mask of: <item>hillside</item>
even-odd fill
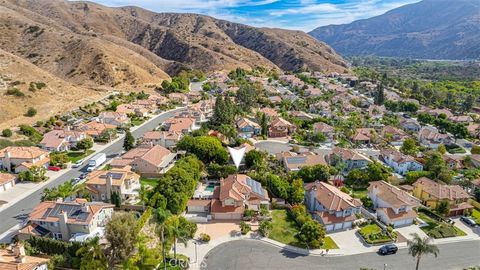
[[[368,19],[360,20],[348,24],[323,26],[311,31],[310,35],[329,44],[339,53],[346,56],[361,55],[371,55],[395,57],[406,57],[428,59],[480,59],[480,2],[476,0],[424,0],[417,3],[406,5],[392,10],[382,15]]]

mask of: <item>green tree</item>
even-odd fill
[[[99,239],[100,238],[96,237],[90,240],[85,243],[76,251],[76,255],[80,257],[80,270],[104,270],[108,269],[108,265],[107,260],[99,243]]]
[[[131,228],[136,228],[137,222],[133,213],[131,212],[115,212],[105,227],[105,235],[110,247],[110,259],[111,265],[113,265],[128,258],[132,253],[135,247],[137,240],[137,232]]]
[[[301,179],[297,179],[292,181],[290,189],[290,194],[289,201],[293,204],[299,204],[303,202],[304,200],[304,191],[303,182]]]
[[[268,121],[267,117],[265,113],[262,113],[261,118],[260,124],[261,126],[261,135],[266,137],[268,133]]]
[[[123,147],[125,151],[128,151],[134,148],[135,146],[135,139],[132,134],[129,130],[127,130],[125,136],[124,140]]]
[[[221,165],[227,163],[228,159],[228,154],[226,150],[222,145],[219,139],[215,137],[211,136],[202,136],[196,137],[186,136],[177,143],[177,149],[186,151],[195,155],[202,161],[207,164],[214,162]]]
[[[388,168],[384,166],[378,162],[372,162],[370,163],[369,163],[366,169],[366,171],[368,175],[368,182],[381,180],[386,181],[389,177],[391,174]]]
[[[25,116],[30,117],[32,117],[36,115],[37,114],[37,110],[35,108],[31,107],[29,107],[25,115]]]
[[[11,130],[9,129],[6,129],[2,130],[2,136],[5,137],[11,137],[13,134]]]
[[[325,236],[325,231],[323,227],[317,222],[313,220],[307,220],[301,227],[299,232],[297,236],[301,242],[305,243],[309,249],[314,249],[318,248],[322,245],[323,241],[323,239]]]
[[[274,195],[278,197],[286,200],[289,199],[289,195],[290,187],[289,183],[284,179],[283,180],[280,176],[273,174],[268,174],[267,179],[267,184],[270,190]]]
[[[47,180],[48,177],[46,175],[46,170],[44,167],[32,166],[32,167],[25,171],[23,171],[18,174],[18,178],[20,182],[26,181],[35,182],[39,182]]]
[[[259,225],[259,233],[264,237],[268,237],[269,232],[270,232],[273,227],[273,225],[271,221],[267,220],[262,220]]]
[[[440,201],[435,209],[437,213],[443,216],[447,216],[450,211],[450,205],[448,201]]]
[[[432,254],[436,257],[438,256],[439,252],[439,250],[437,246],[433,244],[431,244],[432,239],[428,237],[422,238],[417,234],[415,233],[416,234],[412,234],[413,238],[412,240],[407,240],[408,249],[408,253],[412,256],[416,258],[417,260],[415,269],[418,270],[421,258],[425,255]]]
[[[480,146],[478,145],[473,145],[472,150],[471,148],[471,153],[474,154],[480,154]]]
[[[257,100],[257,95],[255,90],[251,85],[247,84],[242,84],[237,92],[236,98],[238,105],[239,103],[240,109],[244,112],[248,113],[250,112],[252,107],[256,104]]]
[[[265,156],[262,152],[255,150],[250,150],[245,156],[245,166],[249,169],[253,169],[257,170],[266,166]]]
[[[49,154],[50,160],[50,164],[53,166],[59,166],[64,167],[66,163],[67,163],[70,161],[68,156],[66,153],[62,152],[53,152]]]
[[[416,156],[418,151],[415,140],[412,138],[407,138],[403,143],[400,149],[401,152],[407,155]]]
[[[172,215],[168,217],[166,221],[165,220],[167,231],[166,229],[167,235],[167,236],[171,238],[174,246],[174,253],[175,263],[177,260],[177,241],[185,245],[186,247],[189,237],[190,239],[191,234],[185,226],[182,226],[182,222],[180,217],[176,215]]]
[[[447,150],[445,146],[446,145],[440,144],[437,149],[438,152],[443,155],[446,154]]]
[[[301,167],[299,171],[294,174],[295,179],[296,177],[300,178],[305,182],[313,182],[318,180],[321,181],[328,181],[330,177],[330,170],[328,166],[321,164],[317,164],[317,165]]]
[[[379,83],[377,86],[377,87],[374,98],[374,104],[377,105],[383,105],[385,101],[385,97],[383,83]]]
[[[85,152],[89,149],[92,148],[94,143],[92,139],[90,138],[86,138],[77,142],[76,147],[77,149],[82,150]]]

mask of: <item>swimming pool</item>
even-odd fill
[[[208,185],[205,189],[205,191],[208,191],[213,192],[215,188],[215,184],[208,184]]]

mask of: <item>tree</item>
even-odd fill
[[[11,130],[9,129],[6,129],[2,130],[2,136],[5,137],[11,137],[13,134]]]
[[[99,239],[100,238],[96,237],[90,240],[85,243],[76,251],[76,255],[80,257],[80,270],[103,270],[108,268],[107,260],[105,256],[99,243]]]
[[[478,145],[473,145],[472,150],[471,148],[471,153],[474,154],[480,154],[480,146]]]
[[[81,140],[76,144],[76,148],[80,150],[83,150],[83,152],[87,152],[85,151],[93,147],[94,142],[93,141],[91,138],[86,138]]]
[[[137,240],[137,232],[131,228],[136,228],[137,222],[133,213],[131,212],[115,212],[112,216],[110,220],[107,224],[105,228],[105,235],[108,242],[110,246],[111,254],[110,260],[112,265],[117,263],[128,258],[132,253],[135,247]]]
[[[374,104],[377,105],[383,105],[385,101],[385,97],[383,83],[379,83],[377,86],[377,87],[374,98]]]
[[[265,157],[266,156],[259,151],[255,150],[250,150],[245,156],[245,166],[250,169],[253,169],[258,170],[258,169],[263,167],[266,166]]]
[[[29,107],[25,115],[25,116],[30,117],[32,117],[36,115],[37,114],[37,110],[35,108],[31,107]]]
[[[107,142],[108,142],[114,138],[116,137],[117,133],[116,129],[110,128],[108,128],[101,132],[101,133],[98,138],[98,141]]]
[[[301,227],[299,232],[297,236],[299,240],[306,244],[308,249],[312,248],[313,249],[319,248],[322,245],[324,236],[325,236],[325,231],[323,227],[319,223],[315,221],[310,219],[311,220],[306,221]]]
[[[301,178],[304,182],[313,182],[318,180],[321,181],[327,181],[330,177],[330,170],[328,166],[321,164],[317,164],[317,165],[301,167],[299,171],[295,173],[295,177]]]
[[[211,136],[202,136],[196,137],[186,136],[177,143],[177,149],[186,151],[195,155],[202,161],[205,163],[210,163],[214,162],[221,165],[227,163],[228,159],[228,153],[222,145],[219,139],[215,137]]]
[[[256,104],[257,100],[257,95],[255,90],[251,85],[247,84],[242,84],[237,92],[236,99],[236,100],[240,107],[242,111],[246,112],[246,113],[250,112],[252,107]]]
[[[421,258],[424,255],[432,254],[436,257],[438,256],[439,252],[439,250],[437,246],[433,244],[431,244],[432,239],[428,237],[422,238],[417,234],[415,233],[416,234],[412,234],[413,238],[412,240],[407,240],[408,249],[408,253],[417,259],[416,266],[415,270],[418,270]]]
[[[445,145],[441,144],[440,144],[437,149],[438,152],[443,155],[446,154],[447,151]]]
[[[368,164],[366,171],[368,175],[368,182],[373,181],[377,181],[381,180],[386,181],[391,174],[388,168],[384,166],[378,162],[375,161]]]
[[[416,156],[418,151],[415,140],[412,138],[407,138],[403,143],[400,149],[400,151],[404,154],[414,156]]]
[[[53,166],[59,166],[63,167],[67,163],[70,161],[68,156],[66,153],[62,152],[53,152],[49,154],[50,160],[50,164]]]
[[[266,137],[268,133],[268,121],[267,117],[265,113],[262,113],[261,118],[260,124],[261,128],[261,135]]]
[[[304,198],[304,191],[303,182],[301,179],[297,179],[292,181],[290,189],[290,194],[289,201],[293,204],[298,204],[303,202]]]
[[[135,139],[132,134],[129,130],[127,130],[125,136],[124,140],[123,147],[125,151],[128,151],[134,148],[135,146]]]
[[[450,211],[450,205],[448,201],[440,201],[435,209],[437,213],[443,216],[447,216]]]
[[[280,198],[288,200],[287,199],[289,198],[289,194],[290,186],[288,182],[284,179],[283,180],[280,176],[273,174],[268,174],[267,179],[267,184],[271,192],[276,196]]]
[[[480,201],[480,188],[476,187],[474,191],[474,197],[476,201]]]
[[[370,197],[365,196],[360,198],[364,207],[367,208],[372,208],[373,206],[373,202]]]
[[[181,217],[180,217],[176,215],[172,215],[167,218],[165,222],[167,235],[168,237],[172,238],[173,243],[174,247],[174,252],[175,264],[177,261],[177,241],[181,242],[182,243],[186,246],[189,238],[191,238],[191,233],[188,229],[187,227],[183,226],[182,225]]]
[[[262,220],[259,225],[259,233],[264,237],[268,237],[269,232],[270,232],[273,227],[273,225],[271,221],[267,220]]]
[[[46,171],[47,170],[43,167],[33,166],[32,167],[25,171],[23,171],[18,174],[18,178],[21,182],[25,181],[36,182],[40,182],[46,180],[47,180]]]

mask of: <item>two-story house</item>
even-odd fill
[[[153,145],[159,145],[164,147],[170,149],[174,148],[178,142],[182,139],[184,134],[182,132],[170,131],[151,131],[144,133],[144,134],[141,139],[142,144]]]
[[[47,167],[50,161],[49,156],[49,152],[45,150],[41,149],[37,147],[24,147],[10,146],[0,150],[0,169],[9,172],[13,172],[18,173],[29,170],[32,166],[41,167]]]
[[[408,138],[408,134],[404,131],[398,128],[388,125],[382,128],[381,134],[384,139],[388,141],[391,145],[398,146],[402,145],[404,140]]]
[[[102,134],[104,132],[110,129],[115,129],[118,127],[117,126],[110,124],[102,123],[95,121],[90,121],[90,122],[83,124],[80,125],[74,128],[78,131],[84,132],[89,136],[95,139],[99,138]]]
[[[273,119],[270,125],[269,130],[269,136],[273,138],[278,137],[285,137],[289,135],[294,133],[296,130],[296,126],[292,124],[288,121],[280,117]]]
[[[422,204],[433,209],[437,208],[439,202],[443,201],[447,201],[450,206],[450,211],[448,216],[454,216],[463,215],[464,211],[473,209],[473,206],[468,203],[470,196],[461,186],[457,185],[447,185],[440,183],[434,181],[430,179],[425,177],[420,177],[413,185],[413,195],[417,198],[421,200]]]
[[[74,240],[75,241],[82,241],[98,235],[103,236],[103,228],[112,214],[114,205],[101,202],[88,202],[84,199],[77,199],[73,201],[46,201],[42,202],[35,207],[29,215],[27,225],[20,230],[19,239],[27,239],[31,235],[50,237],[64,241]]]
[[[176,154],[162,146],[158,145],[146,145],[144,144],[132,149],[125,153],[120,158],[112,160],[111,165],[114,168],[122,168],[126,166],[131,166],[132,170],[145,177],[157,177],[164,173],[174,165]]]
[[[314,133],[320,133],[324,134],[327,139],[329,141],[333,139],[334,133],[334,127],[325,123],[321,122],[318,122],[313,125]]]
[[[421,144],[426,147],[434,149],[438,148],[439,144],[443,144],[445,145],[450,143],[454,140],[447,134],[440,133],[436,127],[430,126],[424,126],[426,127],[422,127],[418,133],[418,139]]]
[[[327,165],[327,164],[323,155],[320,155],[313,152],[309,152],[298,154],[294,152],[286,152],[280,154],[281,160],[287,172],[296,171],[300,170],[303,167],[318,165]]]
[[[124,113],[105,111],[106,112],[101,112],[99,116],[98,117],[98,122],[113,125],[117,127],[123,127],[127,126],[130,122],[130,118]]]
[[[26,255],[25,249],[23,243],[18,242],[12,247],[4,248],[0,248],[0,269],[5,270],[48,270],[48,264],[49,260],[48,258],[38,257]]]
[[[250,138],[261,133],[261,129],[260,125],[247,118],[244,117],[239,119],[236,123],[237,128],[239,136],[243,138]]]
[[[88,137],[85,132],[81,131],[73,131],[66,129],[68,130],[53,130],[44,134],[42,141],[39,144],[41,148],[50,151],[58,151],[56,152],[68,151],[72,148],[76,146],[76,143]]]
[[[122,202],[129,201],[135,201],[138,197],[140,186],[140,176],[134,172],[132,172],[130,167],[127,166],[122,168],[114,168],[110,170],[102,170],[92,171],[87,178],[86,184],[92,201],[97,201],[112,202],[112,195],[116,193]]]
[[[194,118],[189,118],[173,117],[175,118],[170,118],[166,120],[163,124],[164,127],[166,131],[183,133],[185,134],[190,132],[193,131],[196,122]]]
[[[404,130],[411,132],[417,132],[421,129],[421,125],[420,124],[417,120],[409,118],[404,118],[400,120],[400,124]]]
[[[342,167],[342,173],[347,173],[353,169],[360,169],[367,168],[368,164],[372,162],[369,158],[362,154],[354,150],[336,147],[333,149],[331,154],[326,156],[327,158],[327,162],[331,165],[339,167]],[[343,166],[337,166],[341,164]]]
[[[352,228],[353,224],[356,219],[355,213],[356,214],[361,212],[362,203],[359,199],[355,199],[333,186],[324,182],[316,181],[316,182],[305,184],[305,203],[309,212],[313,214],[314,219],[320,222],[324,226],[326,231],[329,232],[337,230],[348,229]]]
[[[222,220],[227,219],[233,219],[237,220],[241,218],[246,208],[247,209],[251,209],[259,212],[261,205],[266,205],[268,208],[269,202],[268,192],[262,187],[260,183],[243,174],[233,174],[225,178],[220,179],[220,186],[216,187],[213,194],[213,199],[211,203],[211,212],[213,219],[218,219]]]
[[[374,142],[376,139],[377,135],[375,130],[371,128],[357,128],[354,133],[351,137],[352,142],[362,144],[366,144]]]
[[[0,193],[9,189],[15,186],[16,180],[16,176],[13,174],[6,173],[0,172]]]
[[[402,175],[406,175],[410,171],[423,171],[423,165],[417,161],[413,157],[404,154],[394,149],[384,149],[380,151],[380,156],[387,165],[393,169],[395,173]]]
[[[414,208],[420,206],[420,201],[408,193],[384,181],[375,181],[369,183],[368,192],[368,197],[372,200],[374,209],[375,208],[378,219],[387,225],[392,225],[396,228],[398,227],[411,225],[417,216]]]

